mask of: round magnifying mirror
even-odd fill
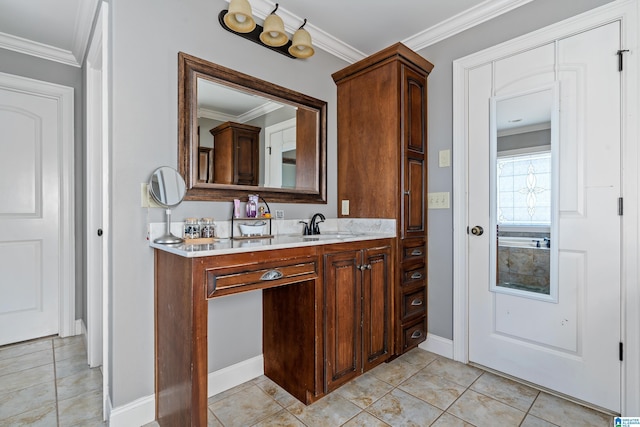
[[[171,208],[180,204],[185,196],[186,186],[183,178],[175,169],[167,166],[157,168],[152,174],[148,186],[151,197],[160,205],[166,208],[166,231],[164,235],[154,240],[155,243],[166,244],[175,244],[182,243],[183,239],[172,234],[170,229],[171,227]]]

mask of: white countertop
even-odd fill
[[[233,239],[225,238],[219,238],[213,244],[191,245],[181,244],[169,245],[153,243],[153,239],[163,233],[165,227],[163,223],[150,224],[151,235],[149,240],[151,247],[186,257],[199,257],[248,252],[311,246],[389,238],[395,238],[395,220],[381,219],[345,219],[328,219],[324,225],[326,229],[322,229],[320,235],[310,236],[304,236],[299,232],[293,232],[301,228],[297,220],[273,221],[273,227],[274,237],[270,238]],[[216,235],[229,235],[229,221],[216,221]],[[172,233],[180,237],[181,223],[172,224]]]
[[[167,245],[150,242],[151,247],[186,257],[201,257],[226,254],[270,250],[300,247],[370,240],[395,237],[394,233],[360,233],[354,234],[339,232],[326,232],[326,233],[314,236],[290,235],[277,235],[272,238],[238,239],[220,239],[212,244],[205,244],[195,245],[185,244]]]

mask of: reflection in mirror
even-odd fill
[[[558,93],[555,85],[519,94],[492,98],[491,121],[491,166],[492,240],[495,244],[491,248],[492,264],[492,291],[557,302],[557,245],[554,245],[557,228],[556,214],[557,204],[558,108]]]
[[[188,55],[181,52],[179,56],[179,169],[186,182],[186,200],[231,200],[257,193],[271,201],[319,203],[326,203],[326,102],[319,100]]]
[[[158,204],[166,209],[166,230],[164,235],[155,239],[153,242],[163,244],[175,244],[183,242],[182,238],[176,236],[171,233],[171,208],[179,205],[182,201],[185,195],[186,186],[182,177],[174,168],[164,166],[156,169],[152,174],[149,180],[148,187],[150,195]]]

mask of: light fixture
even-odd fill
[[[256,26],[256,23],[252,15],[251,7],[248,0],[231,0],[229,4],[229,8],[227,13],[224,18],[224,23],[232,30],[241,33],[248,33],[254,30]]]
[[[260,39],[266,46],[279,47],[285,45],[289,41],[284,28],[284,24],[281,18],[275,14],[279,6],[276,2],[275,8],[267,18],[265,18],[263,31],[260,35]]]
[[[290,54],[298,58],[302,59],[311,57],[315,53],[311,43],[311,37],[307,30],[302,29],[307,22],[307,19],[304,19],[304,22],[294,34],[293,36],[292,43],[288,50]]]
[[[275,13],[279,6],[276,2],[275,8],[264,20],[264,27],[257,25],[252,15],[251,8],[248,0],[230,0],[228,10],[222,10],[218,16],[218,21],[223,28],[232,33],[294,59],[298,58],[303,59],[311,57],[314,53],[310,34],[302,28],[308,23],[306,18],[290,40],[285,32],[283,20]]]

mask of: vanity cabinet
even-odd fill
[[[393,218],[397,220],[398,251],[395,263],[397,267],[394,283],[394,310],[395,354],[400,354],[416,346],[426,339],[427,325],[426,319],[427,187],[427,77],[434,66],[400,42],[331,75],[337,86],[338,165],[338,199],[341,217],[372,218]],[[417,295],[422,295],[408,311],[404,305],[406,300]],[[422,271],[421,277],[409,278],[416,269]]]
[[[207,426],[208,332],[208,300],[248,291],[262,290],[263,304],[263,354],[265,374],[303,403],[310,404],[345,382],[388,358],[390,354],[391,281],[393,274],[394,239],[387,238],[330,244],[305,245],[298,247],[225,253],[218,255],[188,257],[160,249],[155,249],[155,375],[156,419],[161,427]],[[353,371],[344,376],[338,372],[349,368],[348,359],[356,357],[359,361]]]
[[[261,128],[249,125],[232,122],[226,122],[210,130],[214,138],[213,159],[213,183],[219,184],[250,185],[254,186],[258,185],[259,173],[259,136]]]
[[[326,392],[329,392],[388,359],[391,353],[391,282],[392,276],[391,245],[386,245],[361,249],[356,248],[326,253],[324,257],[325,329],[326,357],[325,355]]]

